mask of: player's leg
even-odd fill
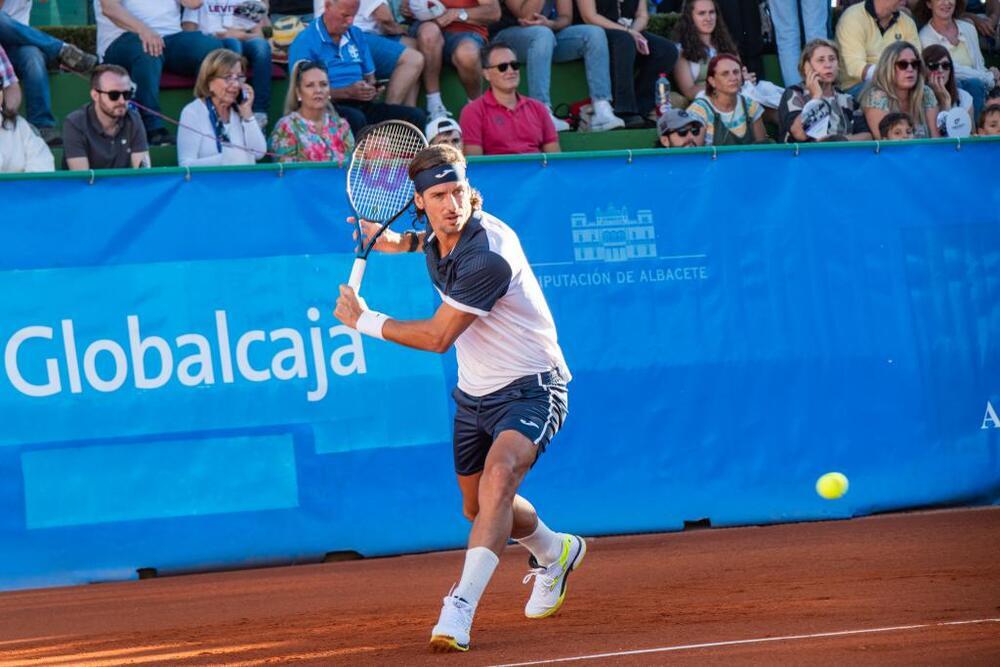
[[[541,520],[532,504],[523,496],[515,495],[512,505],[513,516],[511,538],[530,551],[529,565],[531,571],[525,581],[535,578],[532,594],[525,608],[525,614],[530,618],[542,618],[553,615],[560,607],[565,598],[568,574],[579,566],[586,552],[586,543],[581,537],[553,531]],[[481,473],[457,477],[463,500],[463,513],[468,520],[475,521],[479,511],[478,489]]]
[[[553,615],[564,602],[569,574],[581,564],[586,552],[586,542],[578,536],[553,531],[538,517],[532,505],[524,498],[516,497],[511,513],[519,519],[516,523],[512,522],[512,537],[531,552],[529,560],[530,573],[525,579],[525,583],[534,578],[532,594],[525,608],[525,615],[531,618],[541,618]],[[543,453],[551,440],[560,429],[568,412],[568,395],[566,385],[557,370],[522,379],[506,396],[506,400],[494,410],[486,409],[488,426],[493,432],[502,435],[513,430],[530,441],[536,449],[536,459]]]
[[[511,533],[514,513],[513,503],[517,488],[536,458],[536,446],[521,434],[513,431],[505,431],[489,447],[484,466],[478,476],[478,508],[470,534],[463,571],[459,582],[445,599],[438,623],[432,631],[431,648],[436,651],[468,650],[472,620],[479,601],[499,562],[499,556]],[[456,443],[462,415],[461,405],[456,414]]]
[[[490,449],[478,487],[479,510],[473,524],[469,539],[469,549],[486,548],[499,556],[512,533],[514,514],[514,500],[519,486],[536,458],[537,448],[533,442],[517,431],[508,430],[500,433]]]
[[[512,506],[513,514],[513,523],[511,533],[511,537],[516,540],[521,536],[530,535],[537,527],[538,517],[534,507],[520,495],[515,495]],[[458,484],[462,494],[463,506],[463,514],[471,523],[475,520],[479,510],[479,482],[482,472],[469,475],[458,475]]]
[[[512,504],[512,524],[510,537],[527,548],[538,563],[551,564],[559,559],[563,546],[560,534],[554,532],[542,522],[533,505],[521,495],[515,495]],[[463,514],[470,521],[475,521],[479,511],[479,482],[482,472],[471,475],[457,477],[463,500]]]
[[[491,576],[507,539],[512,537],[532,553],[529,563],[531,571],[525,579],[525,583],[535,578],[533,589],[524,613],[530,618],[542,618],[554,615],[564,602],[569,574],[581,564],[586,552],[586,542],[580,537],[553,531],[540,519],[531,503],[515,493],[538,455],[538,445],[518,430],[506,430],[501,432],[490,450],[478,487],[478,509],[470,536],[468,554],[463,578],[454,593],[464,599],[474,595],[476,604]],[[496,562],[486,554],[497,554]]]
[[[471,396],[456,388],[452,395],[456,405],[453,430],[454,463],[463,497],[463,512],[473,520],[478,513],[478,489],[491,443],[490,435],[480,428],[481,398]],[[473,600],[456,595],[457,584],[444,598],[439,620],[433,629],[430,644],[431,649],[438,652],[453,651],[468,651],[472,622],[478,597],[466,592]],[[463,590],[470,589],[469,579],[473,577],[478,581],[484,577],[488,580],[498,561],[497,556],[487,549],[481,549],[474,552],[467,551],[462,577],[467,580]]]

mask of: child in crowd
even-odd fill
[[[879,122],[879,131],[881,136],[886,140],[899,140],[912,139],[914,136],[914,125],[908,114],[900,112],[890,112]]]
[[[996,100],[994,104],[988,104],[980,115],[977,132],[977,136],[1000,136],[1000,100]]]

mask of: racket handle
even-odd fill
[[[356,294],[360,294],[360,286],[365,272],[366,264],[366,259],[360,258],[356,258],[353,264],[348,284],[354,290]]]

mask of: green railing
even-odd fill
[[[880,153],[914,146],[952,144],[957,152],[964,146],[979,143],[993,143],[1000,149],[1000,137],[971,137],[963,139],[926,139],[902,141],[831,142],[796,144],[767,144],[748,146],[732,146],[673,149],[656,148],[600,151],[583,151],[552,154],[530,154],[468,157],[470,164],[484,162],[538,162],[542,167],[561,161],[600,158],[620,158],[630,161],[643,158],[662,159],[708,158],[715,160],[743,153],[764,152],[785,152],[792,158],[808,152],[867,149]],[[95,170],[20,174],[0,173],[0,183],[32,179],[81,179],[94,181],[110,177],[139,177],[153,173],[161,175],[173,173],[190,178],[200,173],[259,171],[270,171],[280,178],[287,172],[304,169],[322,169],[339,170],[344,168],[332,163],[262,163],[254,165],[203,167],[184,167],[172,166],[143,169]]]

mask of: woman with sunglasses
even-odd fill
[[[266,153],[266,140],[252,110],[254,96],[253,89],[247,85],[243,57],[227,49],[216,49],[208,54],[201,65],[195,86],[196,99],[183,108],[177,134],[178,165],[184,166],[252,165]]]
[[[868,127],[875,139],[882,139],[879,129],[879,124],[884,116],[891,112],[904,112],[914,121],[914,138],[936,138],[940,136],[937,126],[938,103],[933,91],[925,84],[922,65],[917,48],[905,41],[898,41],[885,48],[878,61],[873,77],[861,94],[860,101]]]
[[[965,13],[966,0],[923,0],[914,7],[914,16],[923,27],[918,35],[923,46],[940,45],[949,52],[953,66],[953,74],[958,87],[968,92],[973,98],[974,113],[978,114],[983,109],[988,92],[1000,84],[1000,71],[995,67],[987,67],[981,51],[977,29],[971,22],[956,19]]]
[[[54,171],[54,158],[46,143],[25,119],[17,114],[17,108],[10,104],[4,105],[5,94],[9,91],[17,92],[17,79],[4,51],[0,46],[0,173],[49,172]]]
[[[271,151],[278,155],[281,162],[335,162],[342,166],[354,146],[354,139],[348,122],[337,114],[331,102],[328,72],[323,64],[311,61],[298,61],[292,68],[285,104],[285,115],[278,121],[271,135]]]
[[[686,111],[700,118],[706,129],[705,145],[746,145],[768,141],[762,118],[765,110],[758,102],[747,97],[740,92],[743,82],[743,65],[737,55],[722,53],[709,60],[705,91],[699,94]]]
[[[969,126],[970,130],[975,126],[974,106],[972,95],[965,90],[957,87],[953,62],[950,54],[946,48],[939,44],[932,44],[924,49],[922,57],[925,68],[925,74],[928,84],[933,91],[938,102],[939,112],[946,113],[954,109],[960,109],[966,112],[970,122]]]
[[[840,51],[836,43],[826,39],[817,39],[808,43],[801,51],[798,68],[803,82],[786,88],[778,108],[780,140],[788,143],[833,140],[869,140],[872,136],[868,133],[853,133],[853,118],[857,105],[853,97],[847,93],[835,87],[840,71]]]

